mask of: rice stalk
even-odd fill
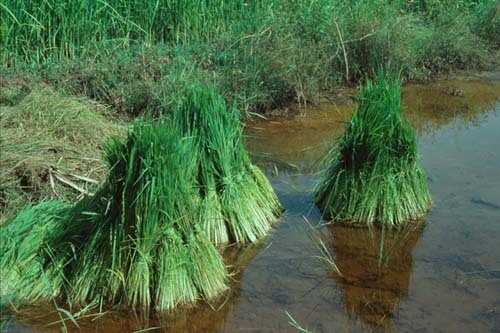
[[[252,164],[242,142],[242,127],[239,120],[239,114],[236,109],[228,109],[224,101],[213,87],[200,85],[192,88],[185,100],[180,103],[174,108],[173,119],[174,126],[186,137],[193,138],[198,147],[199,158],[196,172],[202,209],[200,219],[201,228],[211,241],[217,244],[231,241],[239,243],[255,242],[265,236],[281,211],[281,207],[275,194],[268,180],[258,168]]]
[[[0,227],[0,266],[1,276],[0,291],[1,299],[12,297],[10,301],[20,302],[27,300],[34,302],[57,295],[60,291],[57,286],[63,283],[58,276],[53,276],[55,283],[49,283],[51,272],[47,271],[42,258],[37,256],[44,247],[51,230],[57,227],[59,222],[65,215],[70,207],[69,205],[60,201],[48,201],[26,209]]]
[[[331,149],[324,161],[325,165],[321,180],[315,191],[316,202],[323,210],[323,214],[335,221],[357,222],[369,224],[378,223],[390,226],[399,226],[410,220],[415,220],[423,216],[429,208],[431,201],[424,172],[419,162],[415,134],[410,125],[402,120],[400,101],[400,80],[385,79],[381,74],[373,81],[367,81],[366,85],[360,88],[359,105],[346,129],[344,134]]]
[[[123,305],[147,311],[152,308],[159,310],[168,310],[181,305],[194,303],[198,300],[214,298],[226,289],[227,273],[219,252],[199,229],[197,222],[199,211],[198,189],[196,184],[198,153],[195,142],[189,138],[180,138],[169,122],[161,122],[157,124],[138,124],[129,134],[125,143],[115,140],[108,144],[106,151],[110,172],[106,181],[95,195],[85,198],[66,211],[63,217],[42,233],[44,244],[37,250],[29,249],[28,264],[37,265],[47,273],[39,277],[22,273],[12,278],[14,287],[4,292],[9,293],[21,292],[14,286],[26,286],[26,301],[34,301],[32,296],[43,278],[54,292],[42,294],[40,298],[65,296],[69,304],[78,305],[92,303],[103,305]],[[24,222],[37,224],[40,220],[27,211],[20,214],[6,226],[15,226]],[[21,264],[21,260],[7,261],[6,254],[0,253],[1,270],[8,270]],[[34,208],[43,211],[46,203]],[[24,236],[14,231],[14,235],[19,238]],[[18,246],[12,246],[17,251],[22,251]]]
[[[312,333],[312,331],[302,327],[292,316],[288,311],[284,311],[287,316],[289,320],[288,322],[290,326],[291,326],[297,330],[297,332],[302,333]]]
[[[27,237],[15,227],[23,223],[41,228],[38,245],[27,249],[12,244],[12,251],[22,251],[18,256],[0,252],[1,270],[10,270],[20,265],[34,266],[36,274],[20,273],[11,277],[4,294],[21,294],[25,302],[56,297],[65,297],[69,305],[98,304],[100,309],[106,305],[125,305],[134,309],[151,310],[168,310],[203,299],[212,299],[227,289],[226,280],[228,275],[220,254],[213,244],[234,241],[239,243],[254,242],[266,235],[281,209],[270,184],[260,170],[252,165],[242,144],[242,129],[236,112],[228,113],[222,99],[213,88],[200,86],[193,88],[185,101],[177,107],[172,118],[160,119],[156,124],[141,121],[129,132],[126,142],[114,138],[105,148],[106,158],[110,171],[105,182],[93,196],[88,196],[72,206],[55,207],[55,213],[45,203],[21,213],[5,225],[8,236],[18,240]],[[47,219],[37,218],[38,212]],[[20,291],[17,285],[27,287]]]

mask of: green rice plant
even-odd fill
[[[51,286],[53,293],[41,293],[41,298],[58,295],[67,297],[67,304],[84,304],[95,303],[101,306],[122,304],[138,309],[168,310],[180,305],[193,303],[200,299],[211,299],[225,290],[227,273],[219,252],[202,232],[197,224],[199,197],[196,182],[199,153],[193,138],[180,138],[169,122],[161,122],[155,125],[146,123],[135,126],[124,143],[117,139],[108,144],[106,151],[110,172],[106,181],[95,195],[85,198],[70,208],[62,218],[46,232],[44,246],[31,256],[33,261],[40,261],[44,274],[38,276],[19,274],[18,285],[27,285],[28,295],[45,283]],[[39,222],[35,216],[21,213],[6,226]],[[20,263],[16,261],[1,266],[2,270],[9,270]],[[0,252],[0,263],[5,262],[6,255]],[[21,292],[15,288],[7,292]],[[14,251],[21,250],[15,245]]]
[[[45,298],[49,298],[56,295],[60,291],[56,288],[63,283],[56,275],[57,282],[49,283],[43,259],[38,254],[43,251],[48,237],[69,210],[70,205],[60,201],[47,201],[36,206],[30,207],[21,212],[17,216],[0,226],[0,271],[2,276],[0,286],[0,305],[7,299],[11,302],[16,302],[28,300],[33,302]]]
[[[20,213],[1,228],[9,247],[0,253],[0,268],[10,273],[2,295],[15,295],[22,301],[27,302],[64,296],[69,305],[98,304],[101,308],[106,305],[124,305],[137,309],[167,310],[202,299],[212,299],[226,289],[227,272],[221,257],[213,243],[236,242],[253,242],[266,235],[281,208],[269,182],[260,170],[252,165],[242,143],[242,129],[237,111],[228,112],[224,102],[212,87],[194,86],[184,101],[176,106],[172,118],[161,118],[156,124],[139,122],[129,133],[126,142],[114,138],[106,147],[106,158],[110,171],[105,182],[94,195],[85,197],[73,206],[55,202],[43,203]],[[26,226],[35,231],[34,235],[26,234]]]
[[[284,311],[287,316],[288,317],[290,326],[291,326],[297,330],[297,332],[304,333],[312,333],[312,331],[302,327],[292,316],[288,311]]]
[[[67,228],[54,242],[58,253],[65,252],[71,258],[71,247],[82,248],[81,257],[72,269],[75,283],[75,300],[86,300],[101,297],[104,289],[113,302],[124,301],[134,307],[147,307],[153,304],[160,310],[173,308],[179,304],[195,302],[199,298],[213,298],[225,289],[226,272],[221,258],[217,251],[197,229],[195,222],[197,214],[196,167],[199,156],[194,142],[189,138],[180,138],[168,124],[140,125],[131,133],[125,145],[117,141],[107,147],[108,164],[114,167],[105,186],[95,197],[76,205],[74,218],[68,220]],[[104,283],[103,289],[95,288],[95,282]],[[88,211],[99,212],[88,216]]]
[[[260,169],[252,164],[242,142],[242,127],[240,123],[238,110],[234,109],[228,109],[224,101],[214,88],[209,86],[197,85],[190,89],[187,97],[174,108],[173,115],[174,126],[185,136],[193,139],[198,148],[199,156],[196,174],[200,193],[201,207],[200,224],[201,228],[211,241],[217,244],[232,241],[239,243],[254,242],[265,236],[281,211],[281,207],[275,194],[269,182]]]
[[[400,100],[400,80],[388,79],[380,73],[374,82],[368,80],[359,90],[359,104],[346,128],[345,133],[331,149],[324,161],[325,167],[321,180],[315,191],[315,200],[323,210],[323,214],[335,221],[357,222],[371,224],[375,222],[391,226],[399,226],[410,220],[418,219],[428,210],[431,202],[424,172],[419,161],[414,130],[402,119]]]

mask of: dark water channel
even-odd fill
[[[431,84],[406,86],[403,90],[404,115],[417,130],[421,157],[434,203],[425,224],[385,233],[383,240],[380,230],[332,226],[321,229],[343,277],[330,271],[325,264],[313,258],[320,253],[308,235],[311,226],[320,223],[320,213],[313,203],[311,190],[317,180],[314,161],[323,155],[327,146],[323,142],[334,134],[340,134],[344,125],[338,121],[348,120],[353,107],[329,105],[304,111],[302,116],[253,122],[247,125],[247,146],[254,154],[255,161],[265,169],[286,210],[270,236],[258,245],[242,250],[228,249],[226,256],[236,272],[232,279],[232,291],[216,303],[178,312],[161,319],[142,320],[130,314],[110,313],[100,318],[91,317],[79,321],[80,329],[67,321],[69,331],[94,332],[127,332],[152,327],[164,332],[298,332],[288,324],[287,311],[304,327],[316,333],[325,332],[401,331],[424,332],[500,332],[500,83],[479,81],[449,81]],[[12,331],[60,331],[61,324],[46,325],[60,319],[53,309],[36,307],[22,312],[10,326]],[[461,96],[453,96],[453,91],[459,91]]]

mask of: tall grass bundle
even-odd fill
[[[125,143],[116,140],[109,144],[106,149],[110,172],[106,182],[94,196],[85,198],[69,210],[64,218],[52,227],[45,239],[46,245],[36,254],[42,262],[45,273],[39,278],[21,275],[20,282],[32,289],[47,280],[58,295],[66,295],[69,304],[123,304],[136,308],[166,310],[202,299],[209,299],[218,295],[227,288],[225,282],[227,275],[221,256],[195,223],[199,210],[198,190],[195,186],[199,156],[196,144],[191,138],[180,138],[170,124],[162,122],[156,125],[140,124],[130,133]],[[2,265],[2,270],[9,270],[13,265]],[[0,253],[0,263],[4,261],[5,254]]]
[[[229,113],[223,100],[212,87],[195,86],[185,100],[176,107],[172,119],[160,120],[157,124],[139,123],[129,133],[126,142],[116,139],[106,146],[106,157],[110,171],[106,181],[94,195],[85,198],[73,206],[48,202],[25,211],[6,223],[5,230],[8,239],[21,240],[21,245],[11,244],[11,249],[0,253],[1,270],[14,271],[1,294],[13,294],[27,302],[64,295],[68,304],[124,304],[134,308],[166,310],[201,299],[211,299],[226,289],[227,273],[221,257],[213,243],[236,242],[254,242],[267,233],[281,208],[269,182],[260,170],[252,165],[242,143],[242,129],[236,109]],[[31,226],[36,232],[35,236],[26,235],[24,226]],[[34,236],[34,247],[22,246]]]
[[[329,216],[335,221],[359,222],[369,224],[376,222],[390,226],[403,225],[406,221],[420,218],[428,209],[431,202],[424,172],[419,162],[415,134],[410,125],[402,120],[400,101],[400,81],[385,78],[380,74],[374,82],[367,81],[366,85],[360,88],[359,105],[340,140],[333,146],[325,160],[326,166],[322,179],[316,189],[315,200],[322,208],[325,216]]]
[[[192,88],[185,100],[174,108],[173,120],[176,128],[181,131],[183,135],[194,139],[199,151],[199,157],[196,174],[200,192],[202,210],[200,220],[202,229],[213,243],[222,243],[233,241],[240,243],[253,242],[265,236],[281,211],[281,207],[269,182],[260,169],[252,164],[242,142],[242,127],[239,120],[239,112],[235,109],[228,109],[223,99],[213,87],[200,85]]]
[[[3,304],[5,297],[10,295],[12,298],[7,297],[7,301],[36,301],[40,299],[55,296],[59,291],[56,286],[60,286],[63,282],[57,274],[52,275],[58,282],[45,280],[47,273],[43,258],[38,255],[44,249],[48,237],[68,211],[71,206],[60,201],[48,201],[26,209],[0,227],[0,271],[1,275],[0,292],[0,304]]]

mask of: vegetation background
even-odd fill
[[[403,70],[405,77],[412,79],[425,79],[435,74],[455,69],[481,66],[500,45],[500,3],[496,0],[350,0],[267,0],[201,1],[159,0],[155,1],[119,0],[50,1],[4,0],[0,6],[2,20],[0,36],[2,71],[12,74],[25,73],[73,94],[84,95],[110,105],[118,110],[136,114],[145,110],[162,111],[169,108],[174,94],[182,94],[182,88],[199,78],[215,82],[230,100],[234,99],[243,110],[262,111],[282,107],[294,99],[302,102],[315,99],[323,90],[338,84],[355,82],[382,65]]]

